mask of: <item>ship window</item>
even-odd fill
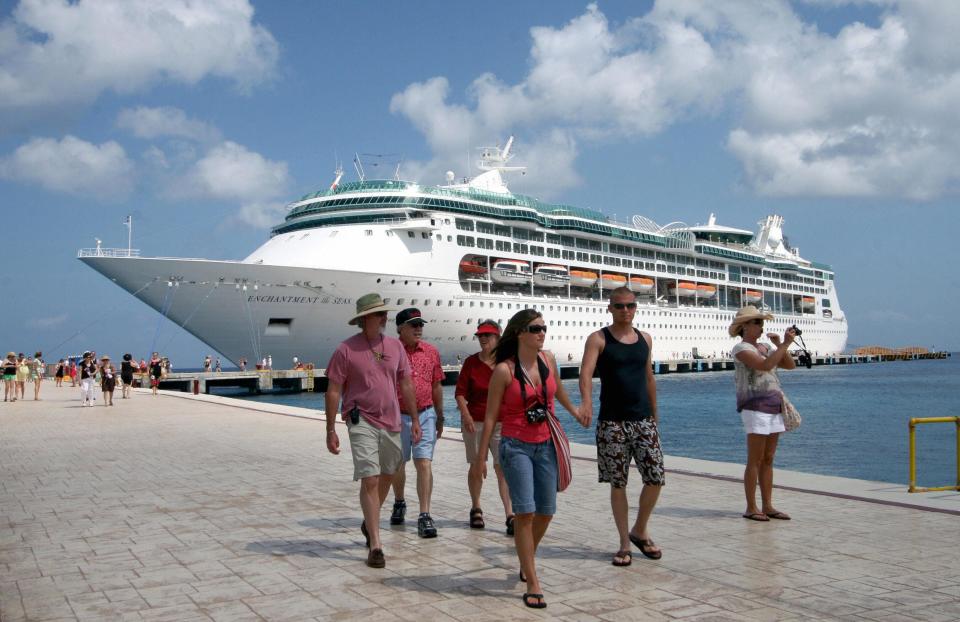
[[[415,237],[415,233],[412,231],[408,231],[408,236],[409,238],[413,238]]]
[[[462,307],[464,306],[464,302],[463,301],[459,301],[459,306]]]
[[[451,300],[449,301],[448,302],[448,306],[453,306],[453,302],[455,301]]]
[[[398,298],[397,300],[397,304],[400,305],[404,304],[404,298]]]
[[[421,235],[423,239],[428,239],[430,238],[430,234],[427,232],[422,232]]]
[[[452,235],[448,235],[447,237],[447,241],[450,242],[453,240]]]
[[[365,231],[365,235],[368,236],[372,236],[373,234],[373,230],[368,229],[366,230]]]
[[[270,318],[264,332],[264,336],[286,336],[290,335],[293,319],[291,318]]]

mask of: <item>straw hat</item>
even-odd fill
[[[379,293],[371,293],[362,296],[356,300],[356,315],[348,321],[348,325],[356,325],[360,318],[374,313],[390,311],[394,311],[395,309],[386,305]]]
[[[731,337],[739,336],[743,324],[756,319],[773,320],[773,315],[761,311],[752,305],[746,305],[737,312],[733,321],[727,331]]]
[[[16,357],[16,353],[12,352],[8,352],[6,356],[8,358],[14,358]]]
[[[106,361],[112,360],[110,359],[112,358],[108,355],[104,355],[101,357],[101,361],[107,360]]]

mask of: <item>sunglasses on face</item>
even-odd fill
[[[638,306],[636,302],[631,302],[629,303],[611,303],[611,306],[615,309],[619,310],[628,309],[634,309]]]
[[[750,320],[748,323],[760,326],[764,326],[764,320],[762,319],[753,319],[755,320]]]
[[[544,325],[528,325],[524,330],[529,333],[534,335],[542,333],[546,334],[548,328]]]
[[[426,324],[423,322],[408,322],[407,324],[415,328],[421,328]]]

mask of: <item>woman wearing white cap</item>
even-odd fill
[[[770,332],[767,336],[777,349],[772,349],[765,344],[757,344],[763,333],[764,320],[773,320],[773,315],[762,312],[752,305],[747,305],[738,311],[728,330],[730,337],[740,336],[743,340],[733,348],[737,405],[747,436],[747,461],[744,473],[744,487],[747,505],[743,518],[765,522],[771,519],[790,520],[789,515],[774,508],[772,500],[774,457],[780,433],[785,431],[782,415],[783,395],[775,368],[794,369],[796,364],[787,349],[796,336],[794,328],[787,329],[782,340],[779,335]],[[762,507],[756,505],[755,492],[759,482]]]

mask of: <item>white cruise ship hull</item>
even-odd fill
[[[545,347],[554,353],[560,365],[579,365],[585,338],[611,320],[605,302],[554,296],[544,297],[464,292],[457,278],[440,279],[426,274],[397,274],[194,259],[103,257],[85,257],[81,260],[233,362],[245,358],[252,363],[269,355],[276,361],[290,361],[295,356],[324,368],[337,344],[357,331],[346,322],[354,315],[357,297],[376,290],[398,307],[419,306],[428,322],[423,337],[439,348],[444,364],[453,364],[479,349],[472,336],[479,319],[492,318],[504,322],[518,310],[532,305],[543,312],[549,328]],[[670,307],[645,303],[640,299],[635,325],[654,336],[653,360],[703,356],[724,356],[737,342],[725,333],[733,312],[714,308]],[[822,353],[842,352],[846,342],[846,324],[832,319],[804,320],[788,317],[768,323],[768,329],[781,332],[790,324],[809,322],[803,333],[810,351]],[[396,334],[391,315],[387,328],[388,334]]]

